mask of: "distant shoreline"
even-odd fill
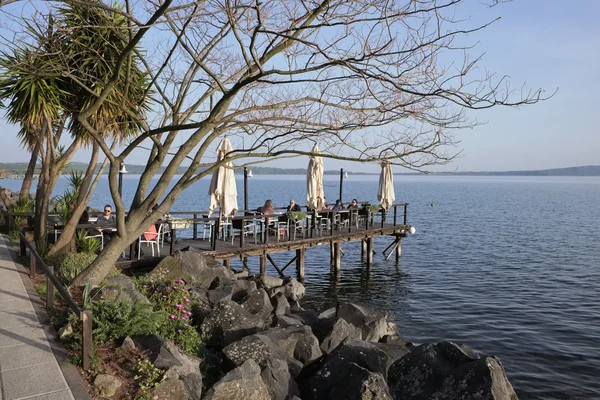
[[[538,170],[492,171],[441,172],[431,173],[427,175],[440,176],[600,176],[600,165],[592,165],[590,166],[580,166],[561,168]],[[295,168],[249,167],[255,176],[266,175],[306,175],[306,170],[302,168]],[[0,163],[0,179],[22,179],[27,167],[27,163]],[[84,172],[87,168],[86,163],[72,162],[63,174],[68,174],[73,170]],[[141,165],[126,165],[128,173],[133,175],[140,174],[144,171],[145,166]],[[350,170],[344,170],[349,175],[365,175],[369,176],[378,175],[380,173],[354,172]],[[412,176],[426,175],[423,173],[410,172],[406,173],[396,173],[393,175]],[[327,170],[323,174],[339,176],[341,170]],[[176,174],[181,174],[185,172],[186,167],[180,167]],[[234,172],[241,175],[243,170],[239,169]],[[157,172],[157,174],[162,173],[162,169]]]

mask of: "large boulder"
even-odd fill
[[[354,363],[349,363],[343,372],[346,380],[343,384],[338,384],[331,388],[327,398],[330,400],[392,400],[385,378],[382,374],[372,372]]]
[[[396,399],[408,398],[422,400],[434,398],[442,400],[446,399],[515,400],[517,396],[507,378],[503,367],[496,357],[481,357],[463,345],[447,342],[442,342],[435,344],[424,344],[415,348],[408,354],[393,363],[388,372],[388,383],[392,396]]]
[[[257,286],[256,282],[250,279],[238,279],[234,281],[234,287],[231,299],[236,302],[242,301],[243,299],[247,297],[250,292],[257,290]]]
[[[377,342],[386,335],[396,333],[395,326],[394,324],[388,324],[387,315],[384,313],[377,311],[351,303],[340,302],[337,315],[353,325],[361,329],[362,333],[362,339],[366,341]]]
[[[321,357],[322,353],[317,339],[314,335],[309,327],[301,325],[299,326],[291,326],[287,328],[273,328],[260,333],[259,335],[268,337],[276,343],[280,349],[290,356],[301,362],[305,366],[313,362]]]
[[[122,386],[122,382],[116,377],[111,375],[105,374],[100,374],[95,377],[94,386],[96,390],[99,395],[105,398],[109,398],[115,395],[118,388]]]
[[[271,314],[273,310],[273,307],[267,293],[264,289],[257,289],[248,293],[246,297],[239,302],[240,305],[251,314],[254,315],[269,324],[271,323]]]
[[[215,307],[202,322],[201,327],[202,332],[208,336],[208,343],[215,346],[225,346],[243,337],[266,329],[267,325],[261,315],[253,315],[244,307],[232,301],[225,301],[217,304]]]
[[[214,306],[216,304],[223,301],[231,301],[235,285],[234,280],[226,279],[228,280],[223,280],[217,277],[212,283],[209,289],[206,294],[210,304]]]
[[[308,380],[308,388],[313,399],[318,400],[326,400],[331,398],[330,395],[333,391],[340,391],[340,385],[343,386],[351,379],[349,365],[354,364],[371,372],[386,377],[389,364],[389,359],[386,353],[372,343],[360,341],[347,340],[333,352],[327,356],[316,372]]]
[[[148,279],[161,280],[176,280],[181,279],[185,281],[187,285],[208,289],[215,278],[219,278],[223,280],[230,280],[234,279],[233,273],[228,267],[224,267],[222,264],[211,258],[202,254],[191,251],[177,251],[174,255],[164,258],[153,271],[148,274]]]
[[[305,295],[306,291],[304,285],[294,278],[289,278],[285,280],[279,280],[283,283],[278,286],[273,286],[267,287],[270,298],[278,293],[283,293],[288,300],[294,302],[301,300]],[[275,283],[274,281],[269,283]],[[272,278],[275,279],[280,279],[278,278]]]
[[[267,387],[261,378],[261,368],[252,360],[247,360],[243,364],[231,371],[221,379],[209,390],[204,398],[206,400],[272,400]]]
[[[297,384],[289,372],[288,365],[284,360],[267,360],[266,365],[261,374],[261,376],[268,389],[271,400],[287,400],[291,397],[296,396],[299,398],[301,395]]]
[[[288,370],[292,377],[296,377],[302,369],[303,364],[288,354],[279,347],[278,344],[269,337],[258,334],[247,336],[236,342],[232,343],[224,348],[223,352],[230,361],[236,366],[240,366],[249,360],[252,360],[265,369],[268,360],[283,360],[288,366]]]
[[[182,398],[194,400],[200,400],[202,393],[202,376],[199,369],[201,360],[194,356],[183,354],[170,342],[166,341],[160,337],[155,335],[144,335],[133,339],[136,344],[144,349],[149,350],[149,360],[158,368],[165,370],[165,378],[155,390],[155,396],[160,395],[158,398],[165,399],[177,399]],[[186,395],[181,397],[182,392]]]
[[[361,340],[361,333],[360,329],[340,318],[334,323],[332,328],[330,332],[322,341],[321,346],[320,346],[323,352],[329,354],[339,346],[345,339],[356,340]]]
[[[291,310],[290,305],[287,299],[283,293],[278,293],[270,299],[273,306],[275,316],[279,316],[289,314]]]
[[[126,301],[134,304],[137,302],[150,303],[148,299],[137,290],[136,287],[131,278],[124,275],[113,276],[105,280],[106,284],[100,293],[100,297],[102,300],[115,301],[113,300]]]

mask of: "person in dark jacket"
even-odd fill
[[[296,205],[295,200],[291,199],[293,200],[290,200],[289,205],[287,208],[286,212],[296,212],[301,211],[301,207],[297,204]]]

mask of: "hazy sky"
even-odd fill
[[[558,89],[557,93],[551,100],[518,109],[497,108],[469,115],[487,123],[470,130],[457,131],[457,138],[461,140],[462,157],[442,170],[456,169],[463,171],[539,169],[580,165],[600,164],[600,138],[597,119],[600,88],[600,25],[596,22],[600,11],[600,0],[580,0],[573,2],[554,0],[515,0],[511,3],[487,10],[474,3],[471,23],[483,22],[498,16],[502,19],[469,39],[480,41],[472,55],[485,53],[483,65],[496,74],[510,76],[513,86],[519,87],[522,82],[531,88],[543,87],[549,94]],[[0,149],[0,161],[5,162],[27,161],[28,157],[15,140],[16,127],[7,125],[0,110],[0,128],[5,139]],[[366,166],[329,160],[325,160],[325,169],[345,167],[349,170],[378,170],[377,166]],[[276,161],[275,166],[287,167],[306,166],[306,159]],[[137,151],[126,162],[133,164],[145,164],[144,151]],[[75,157],[76,162],[89,160],[89,156],[83,151]]]

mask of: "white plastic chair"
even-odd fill
[[[231,230],[232,246],[236,236],[244,235],[246,237],[252,234],[254,237],[254,243],[257,244],[257,235],[258,237],[257,228],[257,224],[250,222],[248,223],[244,220],[240,220],[242,223],[242,229],[236,227],[232,220]]]
[[[157,248],[157,253],[160,257],[160,240],[162,229],[162,223],[159,227],[158,232],[154,232],[148,231],[141,235],[138,242],[138,261],[141,256],[141,247],[142,243],[150,244],[151,248],[153,258],[154,256],[154,244]],[[145,237],[146,234],[151,235],[156,235],[152,240],[146,240]]]

